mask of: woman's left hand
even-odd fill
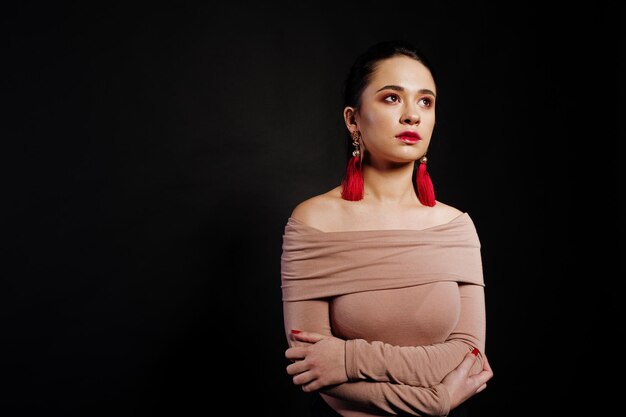
[[[291,336],[294,340],[307,343],[307,345],[288,348],[285,353],[285,357],[295,362],[287,366],[287,373],[294,376],[293,383],[301,386],[303,391],[308,392],[315,391],[327,386],[343,383],[348,381],[345,364],[345,341],[335,337],[309,332],[292,332]]]

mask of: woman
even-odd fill
[[[483,390],[493,374],[485,356],[485,307],[480,245],[473,223],[468,214],[436,200],[426,165],[426,154],[435,124],[436,83],[430,66],[412,45],[405,42],[383,42],[372,47],[356,59],[346,79],[344,118],[349,134],[351,151],[345,176],[340,186],[297,204],[286,224],[281,262],[284,321],[289,347],[284,355],[291,360],[286,371],[304,391],[313,393],[312,416],[448,415],[474,394]]]

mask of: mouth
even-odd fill
[[[396,138],[402,142],[408,144],[414,144],[421,140],[420,136],[416,132],[412,132],[406,131],[396,135]]]

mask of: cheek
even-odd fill
[[[434,129],[435,125],[435,119],[434,114],[433,114],[422,118],[422,125],[425,129],[430,131],[431,133]]]
[[[377,116],[376,112],[370,111],[366,111],[361,114],[361,121],[365,124],[369,126],[375,126],[378,120],[378,116]]]
[[[362,122],[366,125],[371,129],[375,130],[389,124],[394,122],[397,118],[391,109],[376,109],[368,108],[368,110],[362,113]]]

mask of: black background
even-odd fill
[[[180,415],[240,415],[307,416],[307,396],[293,386],[285,371],[279,260],[284,223],[295,203],[336,186],[344,170],[344,130],[340,87],[351,61],[366,47],[379,40],[402,38],[417,44],[433,62],[439,78],[438,121],[428,158],[438,199],[470,213],[481,236],[488,312],[487,353],[495,373],[487,390],[469,400],[471,416],[584,415],[614,414],[620,408],[619,385],[625,354],[621,286],[623,279],[623,190],[624,36],[622,7],[603,2],[546,9],[546,3],[511,2],[346,2],[324,6],[314,2],[235,2],[210,6],[204,3],[174,2],[169,4],[110,2],[21,3],[2,12],[3,179],[3,256],[0,408],[6,416],[36,415],[127,416]]]

